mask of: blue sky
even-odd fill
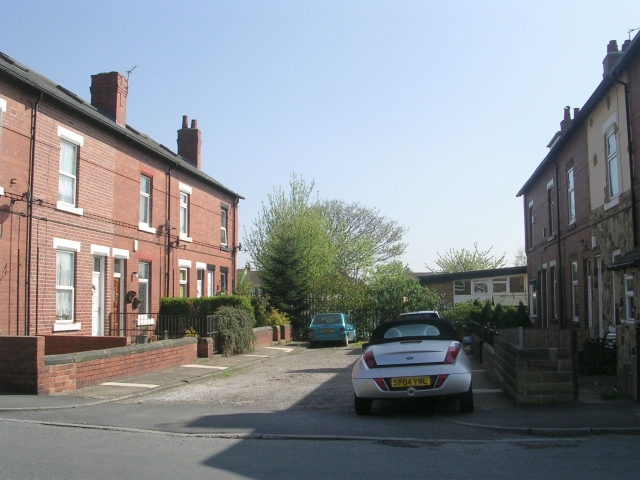
[[[241,238],[274,186],[287,186],[292,171],[315,183],[321,198],[360,202],[407,227],[408,250],[402,260],[414,271],[423,271],[450,248],[492,248],[495,254],[506,253],[511,266],[517,249],[524,244],[522,199],[514,196],[547,153],[546,145],[559,128],[564,106],[581,107],[602,79],[602,64],[608,40],[627,40],[629,29],[640,27],[640,1],[533,1],[212,1],[69,1],[2,0],[1,51],[88,100],[91,74],[108,71],[124,72],[137,65],[130,78],[127,106],[127,123],[174,150],[183,114],[196,119],[202,132],[202,170],[246,198],[240,205]]]

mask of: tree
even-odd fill
[[[395,221],[381,215],[378,209],[366,207],[357,202],[348,204],[342,200],[324,201],[322,205],[329,225],[329,234],[334,251],[335,268],[343,275],[356,279],[360,278],[376,264],[384,263],[395,260],[405,252],[407,244],[401,241],[406,229]]]
[[[437,294],[421,286],[418,281],[408,274],[400,261],[377,266],[372,275],[367,278],[367,289],[370,300],[375,309],[376,315],[381,322],[397,318],[400,313],[422,310],[439,310],[442,306],[442,298]]]
[[[270,302],[272,306],[292,317],[293,326],[298,326],[300,314],[307,308],[307,301],[313,282],[331,271],[333,263],[333,251],[328,233],[327,222],[317,197],[313,198],[314,183],[307,184],[304,179],[293,173],[289,183],[290,191],[285,193],[279,186],[268,197],[268,202],[263,204],[250,232],[245,234],[245,245],[254,262],[261,281],[261,287],[270,297]]]
[[[489,254],[494,246],[485,251],[478,251],[477,246],[475,242],[473,251],[462,248],[462,250],[451,249],[443,255],[438,254],[438,258],[435,263],[441,269],[435,270],[424,264],[427,268],[438,273],[447,273],[494,269],[504,267],[508,261],[505,260],[506,254],[499,258]]]
[[[513,266],[526,266],[527,264],[527,258],[523,247],[519,247],[516,253]]]

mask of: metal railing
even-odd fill
[[[132,343],[145,343],[152,339],[159,340],[181,338],[190,336],[195,337],[216,337],[219,330],[219,315],[202,316],[190,315],[160,315],[152,313],[146,314],[130,313],[109,314],[108,323],[105,327],[105,334],[111,336],[122,336],[129,337]]]

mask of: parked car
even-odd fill
[[[308,332],[310,347],[315,347],[318,342],[340,342],[345,346],[357,340],[356,330],[348,316],[343,313],[326,313],[315,315],[311,322]]]
[[[398,320],[386,322],[374,329],[369,342],[363,344],[364,353],[356,363],[352,372],[352,382],[354,393],[355,410],[358,415],[367,415],[371,413],[373,400],[384,400],[441,397],[457,397],[461,412],[470,412],[474,409],[471,375],[471,364],[460,342],[454,327],[447,321],[429,313],[418,312],[412,315],[401,316]]]

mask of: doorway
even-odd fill
[[[104,335],[104,257],[98,256],[93,256],[92,283],[92,336],[100,336]]]

